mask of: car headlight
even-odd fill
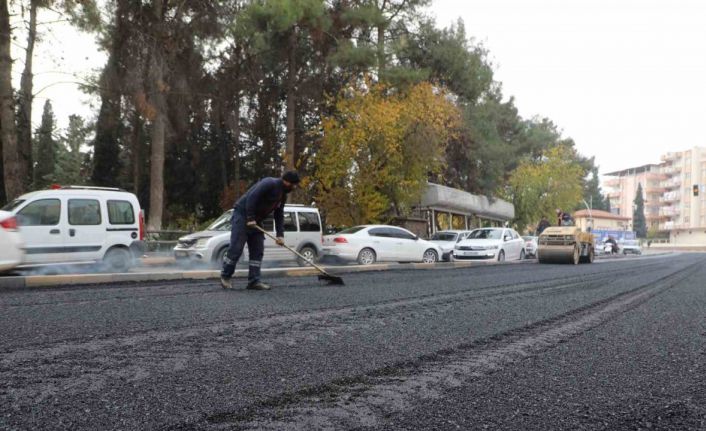
[[[211,238],[205,237],[207,238],[199,238],[196,242],[194,247],[201,248],[205,247],[210,239]]]
[[[495,246],[487,246],[486,249],[489,250],[496,250],[500,247],[497,245],[493,245]]]

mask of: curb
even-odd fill
[[[148,273],[119,273],[48,275],[28,276],[0,277],[0,290],[13,290],[27,288],[44,288],[102,284],[109,283],[124,283],[164,281],[201,280],[215,279],[219,277],[221,271],[215,270],[193,270],[187,271]],[[377,264],[366,266],[332,266],[324,267],[325,270],[337,275],[342,274],[396,270],[434,270],[494,266],[510,264],[525,264],[535,262],[531,260],[508,262],[501,263],[493,261],[453,262],[442,262],[434,264],[415,263],[397,264]],[[271,276],[292,277],[314,276],[320,273],[314,268],[308,267],[298,268],[267,268],[262,270],[263,274]],[[248,270],[236,270],[233,278],[246,278]]]
[[[51,275],[0,277],[0,290],[20,290],[26,288],[45,288],[103,284],[108,283],[128,283],[162,281],[205,280],[218,278],[221,273],[217,270],[187,270],[187,271],[143,273],[70,274],[64,275]],[[336,275],[345,274],[394,270],[436,270],[478,267],[488,267],[504,265],[534,264],[537,260],[530,260],[501,262],[493,261],[441,262],[434,264],[415,263],[395,264],[375,264],[367,266],[323,266],[324,269]],[[314,268],[310,267],[296,267],[292,268],[266,268],[262,270],[263,274],[278,277],[297,277],[312,276],[320,273]],[[248,270],[240,270],[234,272],[234,278],[246,278]],[[643,254],[641,258],[674,254],[670,252]],[[621,261],[634,259],[622,257],[614,260]],[[609,261],[615,258],[603,258],[596,260]]]

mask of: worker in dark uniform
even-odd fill
[[[223,289],[232,289],[231,279],[235,269],[235,265],[240,258],[246,242],[249,250],[249,267],[247,288],[255,290],[269,290],[270,286],[260,281],[262,260],[264,252],[264,234],[254,227],[274,212],[274,221],[278,245],[284,245],[284,208],[288,195],[300,182],[299,175],[293,171],[288,171],[280,178],[269,177],[261,180],[253,186],[235,203],[231,223],[231,235],[229,249],[224,257],[220,280]]]

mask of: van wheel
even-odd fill
[[[305,246],[298,252],[303,256],[309,261],[315,263],[317,256],[316,250],[315,250],[310,246]],[[308,266],[309,264],[304,260],[300,258],[297,258],[297,262],[299,266]]]
[[[102,267],[103,271],[123,272],[127,272],[132,267],[133,261],[132,255],[127,249],[118,247],[108,250],[103,258]]]

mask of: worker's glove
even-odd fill
[[[276,241],[275,241],[277,245],[282,246],[286,245],[285,244],[284,239],[283,237],[277,237]]]
[[[254,220],[249,220],[251,221],[247,221],[246,226],[253,229],[257,226],[257,222]]]

